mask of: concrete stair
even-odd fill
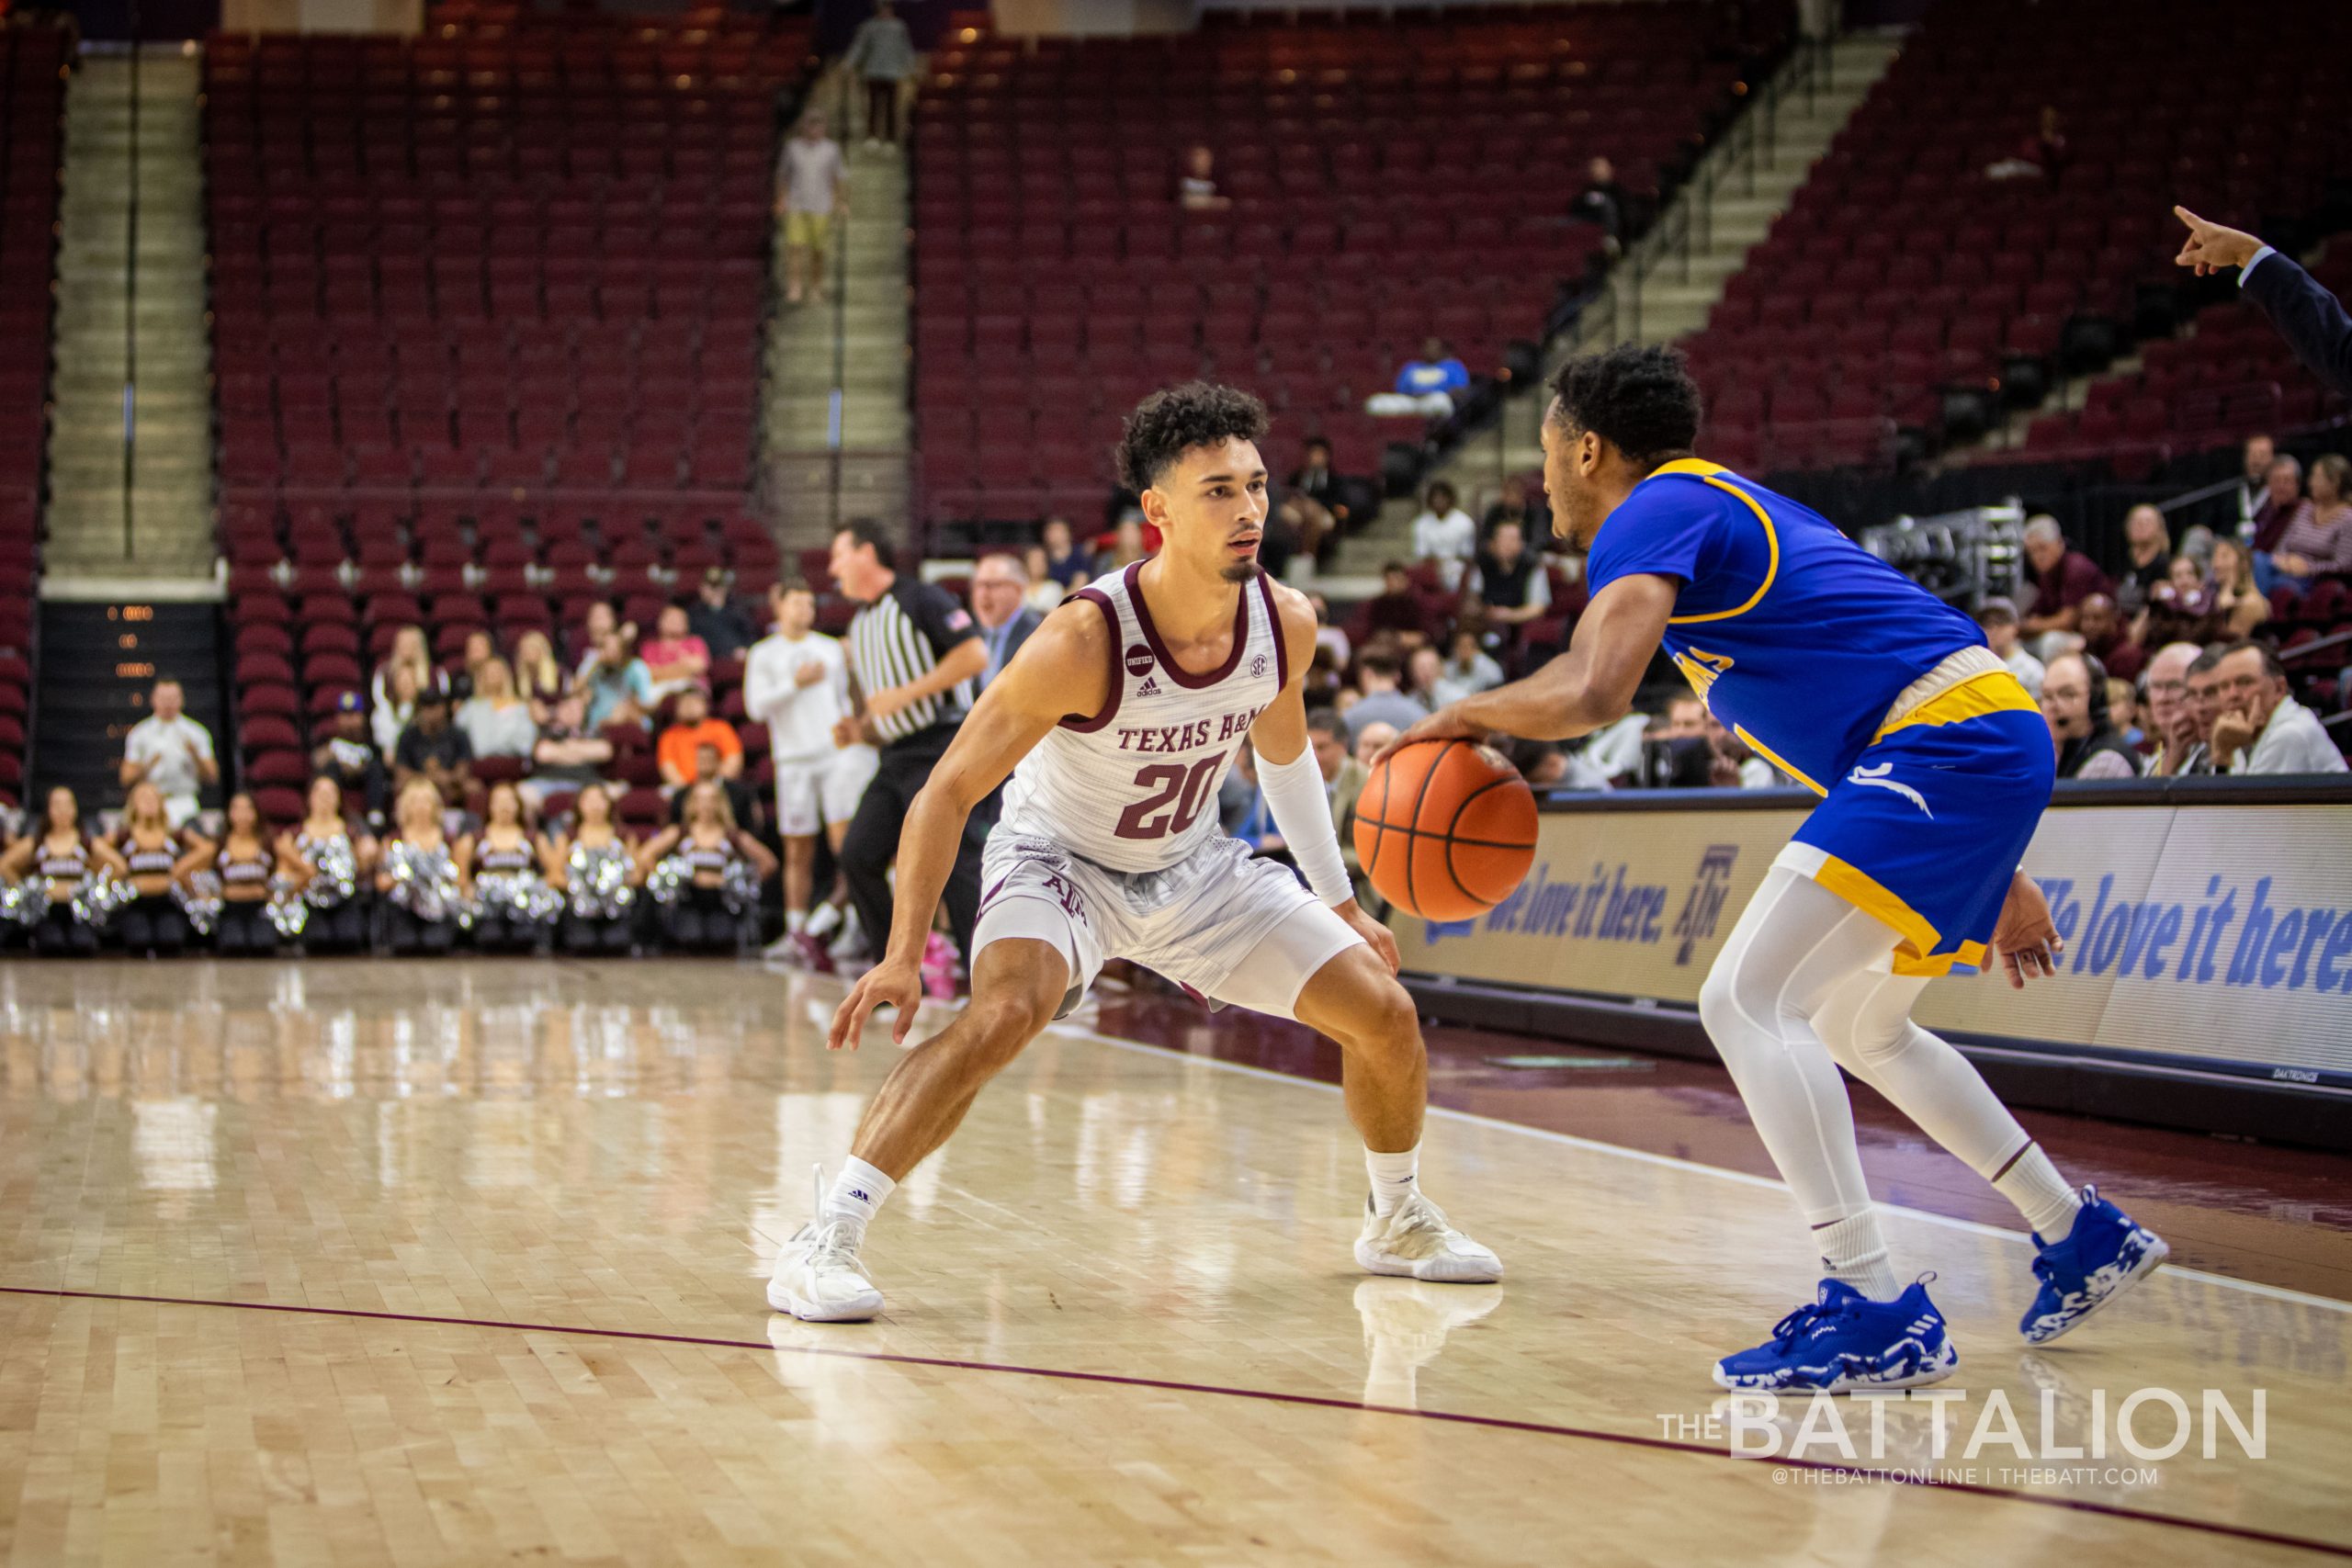
[[[63,167],[46,561],[51,572],[69,576],[203,577],[213,560],[211,395],[198,104],[199,62],[175,46],[150,46],[135,62],[127,51],[85,54],[68,90]],[[129,550],[126,554],[125,382],[131,382],[132,438],[128,477]],[[134,176],[138,201],[135,251],[130,210]],[[133,75],[138,94],[134,157]]]
[[[786,549],[826,544],[833,525],[831,424],[838,355],[841,399],[841,517],[870,516],[902,525],[909,511],[909,269],[907,172],[904,152],[847,142],[851,215],[845,226],[840,267],[829,268],[827,300],[786,305],[782,227],[776,235],[775,312],[767,332],[761,431],[763,483]],[[815,102],[834,101],[821,86]]]
[[[1693,237],[1687,261],[1678,255],[1658,260],[1638,285],[1633,281],[1631,256],[1615,268],[1621,303],[1611,330],[1587,339],[1578,351],[1602,349],[1620,342],[1668,343],[1702,327],[1731,278],[1790,203],[1834,138],[1899,54],[1900,37],[1872,31],[1841,37],[1834,44],[1827,78],[1808,101],[1803,90],[1785,92],[1770,115],[1770,128],[1758,123],[1751,157],[1738,135],[1727,133],[1678,197],[1678,204],[1697,204],[1708,167],[1719,171],[1713,202],[1690,213]],[[1431,475],[1452,482],[1475,515],[1494,494],[1499,474],[1532,471],[1542,466],[1537,430],[1543,405],[1540,394],[1522,396],[1506,408],[1500,435],[1487,431],[1447,457]],[[1381,561],[1407,554],[1418,501],[1392,501],[1374,524],[1344,544],[1334,566],[1350,577],[1376,572]],[[1653,238],[1675,232],[1676,214],[1671,207],[1651,231]],[[1565,346],[1555,344],[1546,363],[1556,363]]]

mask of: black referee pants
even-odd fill
[[[953,726],[940,726],[881,748],[876,774],[861,798],[839,855],[847,887],[872,951],[878,956],[886,951],[894,911],[892,891],[888,878],[911,805],[956,732]],[[985,840],[998,815],[999,798],[993,792],[968,817],[944,897],[953,937],[967,967],[980,895],[981,855]]]

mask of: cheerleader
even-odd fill
[[[680,822],[651,840],[639,854],[650,896],[661,908],[662,931],[671,946],[683,952],[732,952],[745,937],[747,924],[756,918],[760,885],[776,870],[776,860],[755,838],[737,826],[722,784],[707,780],[690,786]]]
[[[277,869],[277,857],[267,839],[252,795],[242,792],[232,796],[226,806],[226,829],[207,869],[198,876],[214,883],[190,900],[191,921],[211,927],[217,953],[224,956],[270,956],[277,950],[278,932],[271,915],[273,873]]]
[[[443,803],[435,785],[421,776],[413,778],[395,798],[393,833],[386,840],[375,878],[379,901],[379,927],[386,945],[394,955],[447,953],[470,918],[472,840],[462,834],[452,843],[443,832]]]
[[[560,937],[564,952],[578,956],[628,953],[644,901],[639,896],[644,874],[616,825],[612,795],[602,784],[589,784],[576,795],[571,834],[556,840],[549,877],[565,897]]]
[[[380,850],[375,840],[345,820],[343,789],[331,775],[315,776],[309,789],[304,820],[297,829],[280,835],[277,846],[278,877],[269,911],[273,925],[285,940],[300,940],[309,953],[352,953],[365,948],[369,938],[365,889],[370,886]]]
[[[503,782],[492,786],[487,799],[485,826],[476,844],[473,862],[475,909],[473,930],[476,947],[488,952],[525,953],[536,951],[563,908],[563,899],[551,885],[558,863],[552,846],[527,828],[519,791],[514,784]]]
[[[85,956],[97,952],[99,932],[119,900],[126,863],[110,843],[82,832],[77,799],[70,789],[61,784],[49,793],[44,818],[38,830],[16,842],[0,860],[0,877],[6,878],[6,911],[29,929],[33,951],[43,954]]]
[[[184,904],[188,877],[209,862],[213,847],[191,829],[172,829],[161,790],[151,782],[134,784],[127,798],[119,845],[131,895],[116,921],[127,953],[175,958],[185,949],[193,929]]]

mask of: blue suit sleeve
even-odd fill
[[[1606,520],[1595,539],[1587,562],[1587,589],[1595,595],[1623,576],[1645,574],[1671,577],[1687,585],[1701,578],[1721,525],[1723,499],[1702,483],[1676,479],[1659,479],[1645,483]]]
[[[2260,307],[2300,361],[2337,393],[2352,398],[2352,319],[2344,305],[2289,256],[2276,253],[2261,257],[2261,265],[2248,272],[2243,279],[2243,292]]]

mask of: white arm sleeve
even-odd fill
[[[1322,775],[1310,746],[1290,762],[1276,764],[1261,752],[1256,760],[1261,789],[1277,828],[1313,893],[1327,906],[1338,907],[1356,897],[1342,859]]]

